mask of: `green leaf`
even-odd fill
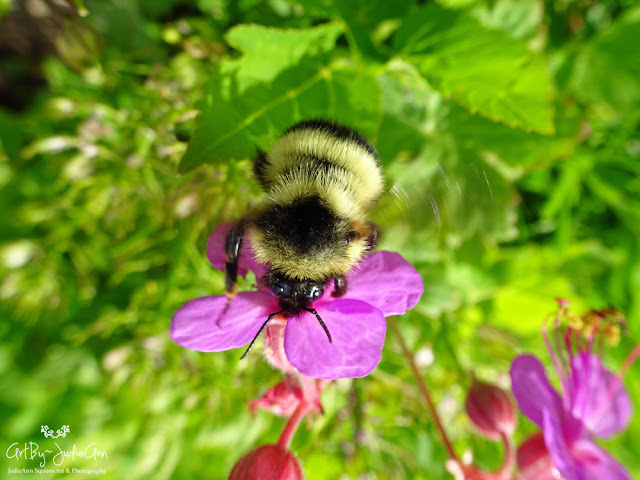
[[[0,162],[7,160],[7,158],[12,158],[18,154],[20,147],[22,136],[20,125],[16,118],[4,110],[0,109]]]
[[[564,158],[569,157],[573,149],[573,139],[569,135],[563,136],[551,136],[510,127],[504,124],[494,122],[482,116],[470,114],[467,110],[454,105],[445,120],[448,128],[456,138],[458,143],[468,149],[472,149],[480,153],[487,161],[499,166],[498,162],[505,167],[501,170],[513,179],[518,175],[536,168],[543,168],[558,158]]]
[[[12,2],[11,0],[0,0],[0,19],[11,10]]]
[[[576,262],[578,271],[572,268],[572,261],[582,260],[592,246],[581,244],[572,245],[569,251],[563,257],[553,248],[539,246],[532,244],[504,253],[505,260],[503,286],[495,292],[491,320],[494,326],[503,327],[517,334],[526,335],[536,334],[549,316],[556,310],[555,298],[565,298],[570,300],[573,312],[587,311],[589,304],[577,294],[575,284],[577,278],[589,278],[582,261]]]
[[[637,7],[617,22],[597,36],[576,58],[570,85],[577,96],[586,101],[603,101],[620,108],[635,106],[640,102],[640,58],[637,47],[640,42],[640,7]]]
[[[397,20],[406,15],[410,8],[410,3],[406,0],[397,0],[392,2],[385,0],[351,0],[335,2],[339,14],[346,24],[348,30],[347,34],[349,39],[363,56],[373,59],[384,59],[379,50],[379,46],[375,44],[374,37],[378,28],[382,22]]]
[[[472,12],[482,23],[490,28],[504,31],[514,38],[523,39],[529,39],[535,36],[543,26],[544,14],[544,4],[537,0],[498,0],[489,4],[482,3]]]
[[[553,111],[551,99],[551,84],[546,72],[546,65],[542,58],[529,51],[524,45],[501,32],[487,29],[476,20],[460,12],[446,10],[434,4],[415,12],[405,20],[396,37],[396,46],[402,56],[417,66],[421,74],[444,95],[454,99],[470,111],[510,125],[547,134],[553,133]]]
[[[208,89],[207,99],[198,119],[198,126],[189,147],[178,168],[180,173],[185,173],[204,163],[219,163],[255,155],[256,147],[266,150],[282,131],[297,121],[308,118],[329,118],[352,126],[375,142],[380,121],[380,91],[374,75],[361,68],[330,61],[324,51],[332,49],[332,43],[340,32],[335,25],[297,31],[280,31],[258,27],[239,27],[230,34],[230,41],[248,50],[240,60],[219,64]],[[272,53],[268,44],[281,40],[293,55],[273,62],[263,60]],[[280,52],[278,57],[287,57]]]
[[[240,25],[229,30],[226,36],[228,43],[244,54],[239,62],[230,62],[236,70],[237,80],[237,86],[240,93],[257,83],[272,82],[282,71],[295,66],[305,58],[321,56],[333,50],[337,38],[342,32],[342,27],[337,24],[328,24],[315,28],[296,30],[283,30],[255,25]]]

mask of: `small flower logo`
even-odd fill
[[[41,431],[44,435],[46,439],[50,437],[53,438],[66,437],[66,434],[70,432],[70,429],[68,425],[64,425],[54,433],[54,431],[46,425],[41,426]]]

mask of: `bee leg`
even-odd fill
[[[244,221],[240,220],[232,226],[226,237],[225,242],[225,293],[230,300],[235,297],[237,290],[237,277],[238,263],[244,236]]]
[[[342,276],[336,276],[334,279],[334,290],[332,293],[332,297],[340,297],[346,294],[347,290],[347,284],[346,277]]]
[[[380,229],[377,225],[372,222],[367,222],[367,230],[368,230],[366,238],[367,242],[367,252],[373,249],[377,244],[379,240],[380,234]]]

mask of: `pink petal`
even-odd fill
[[[259,398],[249,402],[249,409],[252,414],[259,408],[269,411],[275,415],[287,417],[291,416],[300,403],[303,398],[303,394],[300,388],[289,381],[282,381],[277,384],[266,392]]]
[[[226,262],[225,257],[225,239],[234,222],[224,222],[217,225],[209,236],[207,243],[207,256],[213,267],[224,272]],[[256,278],[261,279],[268,267],[255,261],[253,256],[250,242],[248,237],[243,238],[243,244],[238,263],[238,274],[245,278],[247,271],[251,271],[256,274]]]
[[[560,396],[550,384],[542,364],[534,355],[520,355],[514,359],[510,372],[512,384],[512,390],[515,398],[522,412],[526,416],[537,425],[542,428],[543,420],[542,409],[552,409],[559,413],[562,409],[562,404]]]
[[[545,410],[543,424],[544,438],[550,455],[562,477],[566,480],[630,480],[631,478],[625,468],[620,464],[603,449],[589,438],[584,437],[571,441],[567,439],[566,428],[562,419]]]
[[[279,316],[271,320],[264,332],[264,348],[263,352],[266,359],[270,365],[286,374],[293,374],[298,375],[296,368],[291,364],[286,355],[284,348],[284,342],[287,319],[281,316]]]
[[[240,347],[250,342],[270,313],[278,309],[272,297],[260,292],[242,292],[235,297],[226,311],[227,303],[227,296],[210,296],[198,298],[188,302],[174,314],[170,331],[172,339],[181,346],[189,349],[206,352],[222,351]]]
[[[398,253],[386,251],[378,251],[368,255],[361,264],[356,267],[347,277],[347,293],[344,298],[350,298],[364,301],[376,307],[386,316],[403,314],[417,304],[424,290],[423,280],[413,266]]]
[[[333,338],[333,343],[329,343],[327,336],[315,316],[305,311],[298,317],[289,318],[287,322],[284,347],[290,362],[304,375],[314,378],[332,379],[362,377],[370,373],[379,363],[386,332],[386,324],[384,316],[378,309],[362,301],[342,298],[317,306],[316,310],[323,320]]]
[[[618,377],[604,367],[599,357],[589,352],[584,352],[571,358],[572,372],[568,382],[570,403],[573,415],[582,420],[588,430],[598,437],[606,438],[625,429],[630,421],[632,410],[632,405],[628,393]]]
[[[565,480],[586,480],[580,473],[580,466],[571,453],[570,446],[566,441],[562,416],[545,409],[542,415],[542,426],[544,438],[549,454],[558,470]]]
[[[631,480],[631,476],[621,464],[606,451],[594,442],[586,438],[577,441],[572,446],[572,453],[577,460],[580,470],[580,478],[587,480]]]

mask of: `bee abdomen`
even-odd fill
[[[302,197],[287,205],[279,205],[268,211],[260,218],[259,224],[267,236],[274,238],[286,238],[290,246],[294,247],[294,255],[304,255],[315,250],[320,250],[332,244],[337,233],[336,228],[340,223],[340,219],[325,205],[320,197],[316,195]]]
[[[378,199],[382,191],[382,179],[379,158],[375,149],[366,139],[350,129],[325,121],[313,120],[299,123],[286,131],[274,145],[267,156],[261,155],[256,162],[255,170],[256,174],[267,191],[280,188],[278,184],[294,182],[301,182],[317,191],[327,186],[357,193],[355,197],[348,192],[345,193],[352,196],[351,200],[356,202],[365,209]]]

